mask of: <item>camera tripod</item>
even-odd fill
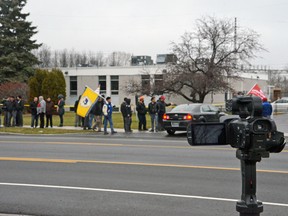
[[[237,202],[236,207],[237,212],[239,212],[241,216],[259,216],[261,215],[259,214],[263,212],[263,206],[262,202],[257,200],[256,193],[256,163],[261,161],[262,156],[263,157],[269,157],[269,152],[266,151],[262,152],[256,152],[246,151],[238,149],[236,153],[236,157],[241,161],[242,186],[242,193],[241,200]]]

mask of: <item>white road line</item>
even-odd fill
[[[212,197],[199,196],[185,195],[178,194],[158,193],[152,192],[136,191],[122,190],[106,189],[96,188],[76,187],[66,186],[46,185],[31,184],[15,183],[0,183],[0,185],[4,186],[8,186],[29,187],[44,188],[63,189],[72,190],[93,191],[106,192],[115,193],[136,194],[145,195],[156,196],[171,197],[184,198],[193,199],[210,200],[219,201],[232,202],[236,202],[239,200],[235,199],[222,198]],[[263,202],[263,204],[268,205],[277,206],[288,207],[288,204],[282,203]]]

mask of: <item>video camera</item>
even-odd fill
[[[187,129],[187,137],[190,145],[221,145],[221,144],[225,145],[229,144],[233,147],[248,153],[247,156],[252,158],[259,157],[260,161],[262,157],[269,157],[269,153],[278,153],[282,151],[286,144],[284,136],[284,133],[278,131],[275,123],[271,118],[262,117],[262,101],[260,97],[240,96],[232,100],[232,116],[221,119],[220,123],[195,123],[191,122]]]

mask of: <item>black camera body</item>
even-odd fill
[[[269,153],[277,153],[282,151],[285,146],[285,142],[284,133],[278,131],[275,122],[271,119],[262,116],[262,100],[258,97],[243,96],[232,99],[232,111],[233,117],[227,117],[220,123],[191,123],[189,126],[187,131],[188,141],[190,145],[200,145],[215,144],[213,145],[229,144],[233,147],[251,153],[250,155],[258,155],[261,157],[269,157]]]
[[[237,202],[236,207],[237,212],[242,216],[250,215],[259,216],[262,211],[263,213],[263,203],[257,200],[256,193],[256,163],[261,161],[262,158],[268,158],[270,153],[279,153],[284,149],[286,142],[285,143],[284,133],[278,131],[275,123],[271,118],[262,117],[262,100],[258,97],[241,96],[233,99],[232,102],[232,113],[236,116],[225,117],[218,123],[195,123],[191,122],[187,129],[187,137],[190,145],[213,145],[230,144],[232,147],[237,149],[236,156],[241,162],[242,190],[241,200]]]

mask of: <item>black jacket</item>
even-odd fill
[[[21,101],[17,101],[16,104],[16,110],[19,111],[23,112],[24,108],[24,104],[23,100],[19,100]]]
[[[131,104],[130,106],[131,101],[130,99],[126,99],[125,102],[124,101],[121,105],[121,111],[122,115],[124,118],[127,117],[131,117],[132,113]]]
[[[6,111],[11,112],[15,110],[16,108],[15,103],[7,100],[4,105],[6,107]]]
[[[74,112],[77,113],[78,103],[79,105],[79,100],[76,100],[74,104]]]
[[[158,100],[160,101],[157,102],[158,110],[157,109],[158,113],[162,114],[166,113],[166,106],[170,106],[171,104],[172,103],[168,103],[168,104],[163,101]]]
[[[138,113],[138,114],[143,115],[145,115],[147,112],[147,110],[144,103],[138,103],[137,107],[136,108],[136,109]]]
[[[90,112],[91,113],[94,115],[98,116],[102,115],[103,102],[101,101],[97,101],[93,106]]]
[[[37,108],[38,102],[34,102],[34,101],[30,103],[30,108],[32,116],[33,115],[37,115]]]
[[[154,103],[150,102],[148,106],[148,110],[149,114],[156,114],[158,111],[158,106],[156,102]]]

